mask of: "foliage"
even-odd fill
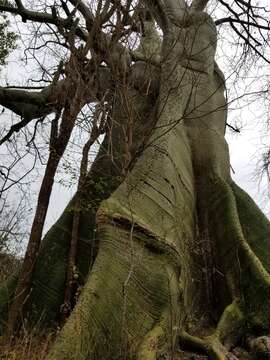
[[[10,52],[16,48],[16,41],[18,37],[13,31],[10,31],[10,21],[8,20],[6,15],[0,14],[0,65],[2,66],[6,65],[6,61],[8,56]]]

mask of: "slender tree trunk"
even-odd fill
[[[62,118],[59,131],[58,130],[58,120],[61,114],[57,114],[52,123],[51,129],[50,146],[50,152],[45,172],[40,189],[38,199],[35,216],[33,222],[26,252],[20,273],[17,286],[14,294],[14,298],[10,307],[8,316],[7,337],[10,338],[15,334],[17,328],[20,328],[23,317],[23,308],[30,294],[32,278],[35,265],[38,257],[43,230],[49,203],[55,176],[58,165],[64,153],[70,138],[80,106],[76,102],[76,96],[75,101],[71,99],[69,104],[66,105]]]
[[[35,216],[32,226],[29,240],[23,264],[20,273],[20,275],[12,304],[9,310],[8,327],[8,336],[11,337],[14,333],[18,324],[19,318],[22,317],[22,309],[30,290],[32,278],[32,274],[38,254],[44,225],[48,208],[51,193],[54,182],[54,178],[60,158],[53,153],[51,153],[49,157],[42,183],[40,188]]]

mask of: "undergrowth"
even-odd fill
[[[11,343],[4,345],[0,344],[0,359],[3,360],[44,360],[46,357],[55,338],[55,334],[53,333],[38,335],[30,333],[24,333]]]

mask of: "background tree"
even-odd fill
[[[8,202],[6,198],[1,197],[0,218],[1,219],[0,226],[0,276],[1,282],[6,280],[12,274],[17,273],[22,259],[21,260],[22,253],[21,251],[24,241],[26,241],[29,234],[25,229],[27,225],[27,215],[29,214],[25,197],[21,199],[17,198],[16,204]]]
[[[228,149],[224,136],[227,120],[227,101],[224,95],[225,79],[215,60],[217,41],[217,25],[228,24],[239,39],[242,67],[251,52],[268,63],[265,46],[268,40],[268,8],[240,0],[231,5],[223,1],[208,3],[221,17],[214,22],[204,10],[209,1],[195,0],[190,3],[172,0],[164,1],[63,1],[47,4],[43,1],[28,8],[19,0],[12,3],[4,2],[0,10],[19,15],[24,22],[31,21],[41,24],[49,33],[50,39],[66,49],[61,77],[40,91],[0,88],[0,103],[22,117],[21,121],[4,136],[2,142],[10,139],[14,132],[51,113],[62,114],[62,123],[68,111],[67,123],[72,128],[76,117],[86,104],[98,104],[102,110],[97,122],[105,135],[97,156],[86,177],[85,156],[82,163],[83,183],[79,182],[78,191],[62,215],[35,250],[29,285],[20,290],[20,280],[16,289],[11,285],[1,289],[0,312],[4,322],[7,304],[11,301],[8,322],[9,333],[14,332],[21,316],[34,322],[42,315],[42,324],[51,325],[59,319],[61,308],[76,304],[76,298],[65,297],[66,286],[72,276],[69,265],[76,263],[77,286],[84,284],[82,294],[47,359],[109,359],[124,358],[154,359],[164,352],[173,354],[180,344],[204,351],[214,360],[248,358],[247,350],[259,358],[269,355],[269,299],[270,284],[269,267],[270,251],[268,238],[270,226],[268,221],[249,197],[231,179]],[[25,291],[23,297],[17,302],[19,290]],[[26,275],[23,267],[18,279]],[[91,129],[95,130],[97,124],[93,120]],[[137,34],[139,44],[134,51]],[[78,220],[78,203],[80,207],[80,216]],[[91,143],[99,136],[93,136]]]
[[[6,59],[10,52],[15,49],[16,45],[16,40],[17,36],[14,32],[10,30],[9,24],[9,20],[8,20],[6,15],[2,13],[0,15],[0,65],[2,66],[6,64]],[[1,1],[1,6],[3,2],[4,1]]]
[[[1,262],[0,273],[1,281],[4,281],[13,271],[18,271],[19,261],[20,260],[13,255],[19,252],[23,242],[27,235],[27,233],[24,228],[26,225],[27,210],[26,201],[26,194],[21,193],[17,194],[17,199],[15,203],[10,201],[3,190],[5,189],[6,173],[8,169],[4,168],[1,163],[0,168],[0,226],[0,252]],[[2,67],[6,65],[6,61],[9,55],[16,47],[17,36],[10,28],[10,22],[5,14],[1,13],[0,16],[0,66]]]

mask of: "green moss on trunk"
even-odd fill
[[[136,349],[144,337],[159,320],[162,313],[169,301],[170,285],[171,280],[168,271],[171,267],[166,255],[153,252],[144,246],[144,235],[135,230],[131,233],[131,229],[122,229],[113,225],[100,225],[99,234],[101,239],[99,252],[98,256],[78,304],[59,337],[53,350],[48,357],[49,360],[60,359],[64,360],[95,359],[108,359],[131,358],[136,354]]]

